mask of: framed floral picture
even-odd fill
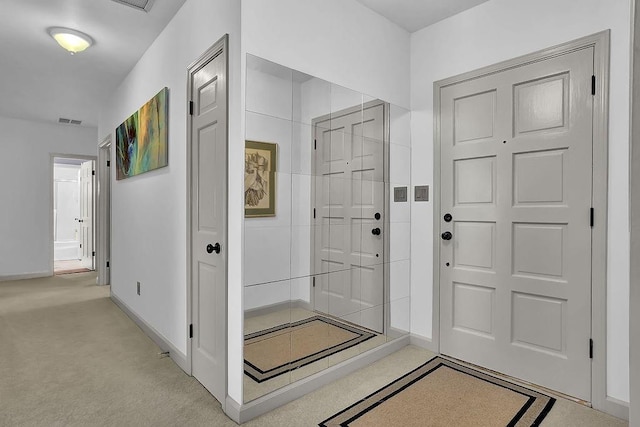
[[[275,174],[277,170],[277,144],[271,143],[252,141],[245,141],[245,168],[244,177],[245,217],[262,217],[275,216],[275,205],[276,195]]]

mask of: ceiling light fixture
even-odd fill
[[[93,44],[92,38],[86,34],[75,30],[61,27],[53,27],[48,29],[49,34],[52,36],[61,47],[70,52],[72,55],[78,52],[82,52]]]

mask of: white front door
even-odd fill
[[[591,321],[591,239],[590,212],[592,196],[592,80],[594,53],[590,47],[548,59],[444,87],[440,91],[441,161],[440,262],[440,315],[441,353],[544,386],[589,401],[591,396],[591,362],[589,352]]]
[[[94,188],[94,161],[87,161],[82,163],[79,174],[80,196],[80,215],[79,219],[80,239],[80,259],[82,267],[92,270],[94,269],[94,236],[93,232],[94,212],[93,190]]]
[[[227,121],[226,51],[221,48],[215,56],[191,71],[191,97],[193,104],[193,113],[191,117],[191,243],[192,263],[191,267],[192,293],[192,321],[193,335],[191,343],[192,373],[223,405],[226,397],[226,344],[226,221]]]
[[[385,104],[378,102],[336,113],[314,122],[315,144],[314,158],[315,180],[314,270],[316,275],[314,294],[314,309],[332,315],[382,333],[384,322],[384,280],[383,270],[385,229],[384,192],[384,114]]]

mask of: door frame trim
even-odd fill
[[[383,105],[383,180],[384,186],[383,205],[385,212],[383,226],[386,230],[390,231],[390,184],[389,180],[390,162],[390,103],[378,99],[363,103],[360,107],[356,106],[329,113],[312,119],[311,122],[312,144],[315,137],[315,131],[317,123],[328,120],[335,115],[346,115]],[[382,233],[384,254],[383,259],[383,333],[388,334],[390,327],[390,241],[388,232]],[[315,207],[316,185],[316,177],[315,162],[316,150],[311,149],[311,172],[310,211],[309,215],[311,227],[310,248],[310,279],[314,278],[321,273],[315,271],[315,231],[313,211]],[[315,291],[311,280],[309,284],[310,292],[309,307],[311,311],[315,311]]]
[[[49,223],[50,231],[49,235],[50,245],[50,259],[48,276],[52,276],[55,274],[54,267],[54,260],[55,256],[54,247],[55,247],[53,214],[54,210],[54,164],[56,158],[79,159],[77,160],[93,161],[97,163],[97,156],[74,154],[50,153],[50,159],[49,163],[50,171],[50,180],[49,184],[50,192],[49,215]],[[94,177],[93,184],[93,210],[92,231],[94,243],[94,249],[97,253],[96,239],[97,227],[96,219],[97,215],[97,179]],[[96,262],[97,256],[93,256],[93,267],[95,272],[96,266]]]
[[[623,418],[628,418],[628,408],[619,402],[607,396],[606,379],[606,285],[608,168],[608,144],[610,29],[595,34],[455,76],[434,82],[434,133],[433,236],[433,321],[432,339],[434,350],[440,351],[440,277],[439,273],[440,259],[440,200],[441,188],[440,175],[441,171],[440,164],[441,149],[440,144],[440,91],[447,86],[486,76],[587,48],[594,48],[594,72],[596,76],[596,93],[594,97],[593,120],[593,150],[592,203],[596,213],[594,226],[592,230],[592,249],[591,254],[592,270],[591,299],[591,335],[594,342],[594,351],[591,370],[592,379],[591,394],[591,401],[594,408]],[[587,342],[584,351],[588,351]]]
[[[110,133],[98,146],[97,175],[97,218],[96,266],[95,266],[98,276],[97,285],[109,285],[111,276],[107,272],[111,269],[105,265],[110,259],[111,225],[111,173],[105,162],[111,160],[110,155],[107,159],[107,154],[112,147],[112,137]]]
[[[192,267],[193,260],[192,251],[192,223],[191,219],[192,209],[192,134],[191,130],[192,124],[192,117],[189,113],[189,102],[193,101],[191,93],[193,82],[193,75],[201,68],[223,52],[226,56],[225,67],[225,76],[226,96],[225,103],[227,116],[225,133],[226,147],[225,145],[226,165],[225,181],[222,185],[224,205],[223,214],[222,239],[223,245],[228,247],[228,194],[229,172],[229,44],[229,35],[225,34],[193,62],[187,67],[186,98],[186,105],[184,106],[186,114],[186,238],[186,260],[187,264],[186,273],[187,285],[186,336],[187,341],[185,362],[186,360],[185,372],[192,377],[192,351],[193,341],[189,336],[189,324],[193,324],[192,298],[193,294]],[[224,356],[223,360],[225,397],[220,402],[224,412],[228,393],[228,294],[228,255],[225,259],[224,302]]]

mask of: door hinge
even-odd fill
[[[109,268],[110,266],[110,262],[108,261],[106,261],[106,267]]]
[[[189,338],[193,338],[193,324],[190,324],[189,327]]]
[[[189,114],[192,115],[193,115],[194,108],[194,104],[193,101],[189,101]]]
[[[109,167],[110,167],[110,163],[109,159],[106,163],[106,166]]]
[[[593,359],[593,339],[589,339],[589,355],[590,359]]]
[[[595,95],[596,93],[596,76],[594,75],[592,75],[591,84],[591,91],[592,95]]]
[[[317,148],[317,141],[318,140],[314,139],[314,150],[318,149]]]
[[[316,208],[313,208],[313,217],[315,220],[316,216]]]
[[[80,248],[82,248],[82,244],[80,244]]]
[[[95,170],[92,170],[92,176],[95,176],[96,172]]]
[[[594,224],[595,212],[593,207],[591,207],[590,210],[590,227],[593,228],[594,226]]]
[[[96,256],[96,252],[94,250],[92,253],[92,256]]]
[[[314,287],[315,289],[316,283],[316,277],[313,277],[312,280],[312,287]]]

